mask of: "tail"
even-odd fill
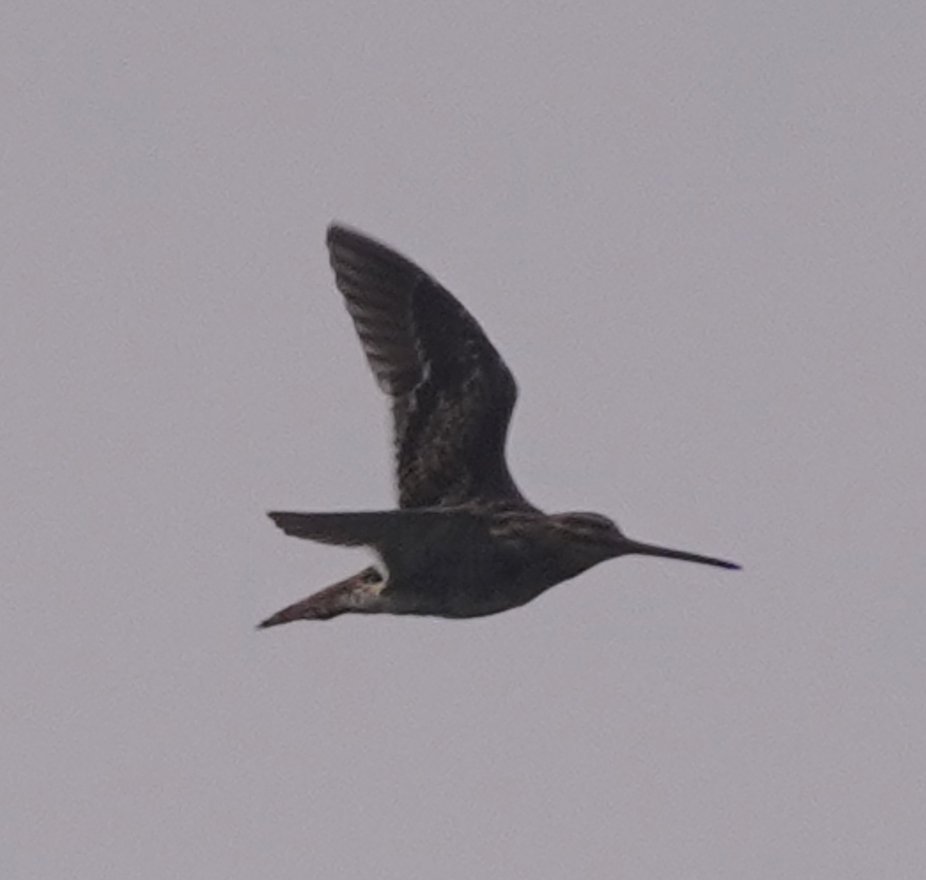
[[[310,620],[326,620],[347,612],[374,612],[380,610],[378,599],[384,583],[378,571],[371,567],[348,579],[328,587],[279,611],[260,623],[257,628],[266,628],[301,619]]]

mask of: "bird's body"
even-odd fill
[[[399,510],[346,513],[270,513],[271,518],[288,534],[324,543],[371,548],[379,563],[278,612],[260,625],[266,627],[298,619],[325,619],[348,612],[434,615],[452,618],[484,616],[523,605],[551,587],[613,557],[633,553],[682,559],[729,568],[739,567],[725,561],[648,545],[626,538],[612,521],[596,513],[545,514],[525,499],[510,476],[505,458],[505,440],[517,393],[514,378],[475,320],[450,293],[413,263],[383,245],[355,231],[334,224],[328,231],[328,245],[336,278],[377,381],[393,401]]]

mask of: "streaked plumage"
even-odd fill
[[[513,376],[474,318],[448,291],[416,265],[384,245],[344,226],[330,226],[327,241],[337,286],[344,297],[374,376],[392,403],[399,510],[344,513],[270,513],[271,518],[289,535],[329,544],[370,547],[380,563],[284,609],[260,624],[267,627],[297,619],[325,619],[347,612],[411,614],[469,617],[491,614],[524,604],[549,588],[609,558],[632,553],[681,559],[734,569],[734,563],[631,541],[608,518],[593,513],[544,514],[523,497],[510,475],[505,458],[505,438],[518,391]]]

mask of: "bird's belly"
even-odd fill
[[[534,566],[527,565],[517,554],[498,552],[487,554],[457,551],[430,558],[427,565],[400,572],[390,572],[390,592],[404,613],[431,615],[452,618],[466,618],[492,615],[524,604],[535,598],[552,585]]]

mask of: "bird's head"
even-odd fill
[[[634,554],[676,559],[732,569],[740,569],[739,565],[723,560],[636,541],[625,536],[614,521],[600,514],[588,512],[570,512],[552,515],[551,520],[563,540],[570,545],[572,555],[577,565],[585,569],[605,560],[625,555]]]

